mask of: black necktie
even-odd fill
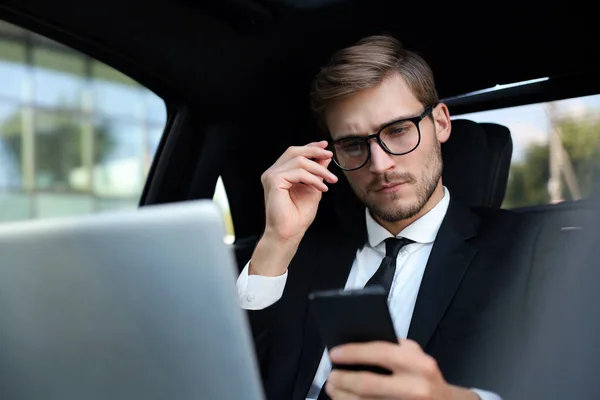
[[[389,238],[385,240],[386,248],[386,254],[381,263],[378,269],[365,285],[365,287],[376,285],[382,286],[389,295],[396,268],[396,261],[399,251],[406,245],[413,243],[415,242],[406,238]]]
[[[394,276],[396,267],[396,261],[399,251],[406,245],[413,243],[415,241],[405,238],[389,238],[385,240],[386,248],[386,254],[378,269],[365,285],[365,287],[373,285],[379,285],[383,287],[385,291],[389,294]],[[318,396],[318,400],[329,400],[329,396],[325,393],[324,384]]]

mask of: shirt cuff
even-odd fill
[[[502,400],[502,398],[498,395],[494,393],[480,389],[472,388],[470,390],[477,394],[480,399],[483,400]]]
[[[256,275],[249,275],[249,268],[250,262],[248,262],[240,274],[236,284],[238,293],[239,303],[242,308],[248,310],[261,310],[274,304],[282,297],[288,274],[287,270],[284,274],[275,277]]]

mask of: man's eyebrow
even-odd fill
[[[389,120],[379,125],[379,126],[375,132],[374,130],[374,133],[378,131],[384,127],[394,122],[402,120],[406,120],[416,118],[420,116],[422,114],[415,114],[414,113],[407,115],[403,116],[399,116]]]
[[[354,138],[358,138],[367,136],[377,132],[386,126],[397,121],[411,119],[420,116],[420,114],[413,114],[408,115],[395,117],[379,125],[378,128],[370,133],[349,133],[336,135],[332,133],[331,136],[339,136],[333,141],[338,141],[343,139]]]

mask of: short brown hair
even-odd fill
[[[421,56],[403,47],[400,41],[388,35],[374,35],[360,40],[354,45],[337,51],[320,71],[314,79],[310,96],[312,109],[315,113],[320,127],[325,129],[324,116],[327,106],[339,99],[351,96],[359,91],[375,87],[392,74],[399,73],[404,79],[418,100],[425,106],[438,104],[438,97],[431,68]]]

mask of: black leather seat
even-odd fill
[[[452,121],[452,132],[449,140],[441,146],[444,165],[443,179],[444,185],[448,187],[451,193],[467,205],[499,208],[503,202],[506,190],[513,148],[511,134],[507,127],[492,123],[477,123],[473,121],[464,119],[457,119]]]

